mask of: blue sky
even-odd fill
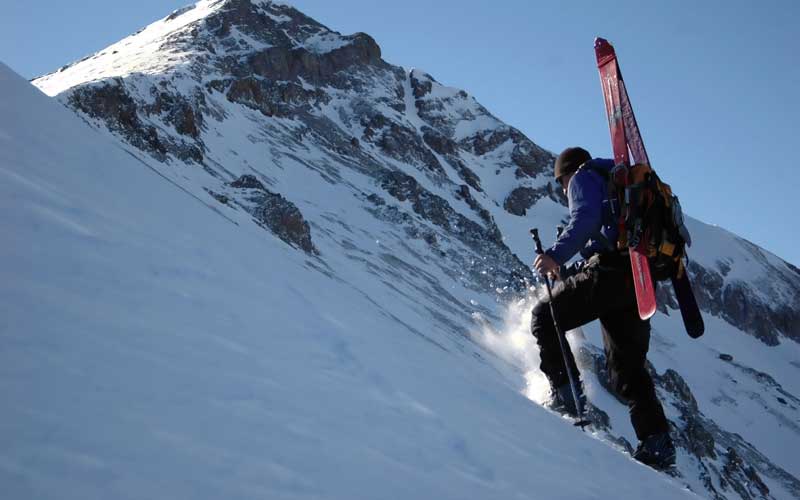
[[[583,145],[596,156],[610,156],[611,148],[592,45],[595,36],[601,35],[614,43],[653,166],[680,197],[685,210],[702,221],[720,225],[800,266],[795,210],[800,211],[800,168],[797,158],[800,109],[800,66],[798,56],[800,32],[800,1],[632,1],[582,2],[407,0],[398,3],[361,0],[294,0],[292,5],[342,34],[365,31],[376,39],[389,63],[426,70],[442,83],[465,89],[501,119],[518,128],[540,145],[555,152],[572,145]],[[0,0],[0,59],[28,79],[99,50],[191,1],[184,0],[84,1],[40,0],[33,2]]]

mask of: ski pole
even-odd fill
[[[591,422],[583,419],[583,411],[582,407],[579,403],[579,399],[577,394],[576,383],[573,375],[570,369],[566,352],[567,346],[565,346],[565,336],[563,335],[556,316],[552,296],[550,281],[548,276],[544,273],[544,277],[549,299],[549,306],[551,315],[561,351],[562,357],[569,381],[572,395],[578,416],[578,421],[574,424],[582,429]],[[536,253],[540,255],[544,253],[537,228],[532,228],[530,232],[534,240],[536,247]]]

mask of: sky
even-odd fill
[[[542,147],[557,153],[569,146],[582,145],[595,156],[611,157],[611,145],[593,49],[594,37],[603,36],[615,45],[623,74],[653,167],[680,197],[685,212],[703,221],[724,227],[800,267],[800,249],[794,210],[800,210],[800,179],[795,158],[800,130],[800,66],[797,54],[800,31],[800,1],[606,1],[528,1],[408,0],[400,2],[365,0],[295,0],[289,3],[331,28],[345,34],[364,31],[377,40],[385,60],[393,64],[422,69],[442,83],[466,90],[500,119],[517,128]],[[182,0],[84,0],[80,2],[0,0],[0,60],[28,79],[98,51],[191,1]]]

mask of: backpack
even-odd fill
[[[684,261],[687,246],[691,246],[691,237],[685,225],[682,210],[677,196],[673,194],[670,186],[662,182],[654,170],[647,164],[638,164],[631,166],[617,165],[610,172],[587,164],[584,165],[601,175],[608,182],[608,196],[612,209],[613,215],[618,218],[620,230],[616,246],[618,250],[624,250],[644,244],[650,267],[651,274],[656,280],[661,281],[681,276],[685,272]],[[628,183],[627,187],[625,181],[627,177]]]

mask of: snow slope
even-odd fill
[[[0,346],[0,399],[5,403],[0,428],[0,486],[6,498],[571,498],[678,498],[692,496],[676,484],[532,403],[518,392],[521,375],[431,326],[430,319],[398,299],[359,266],[342,259],[332,271],[260,229],[222,213],[158,175],[148,163],[132,154],[24,81],[4,65],[0,68],[0,229],[6,237],[0,249]]]

